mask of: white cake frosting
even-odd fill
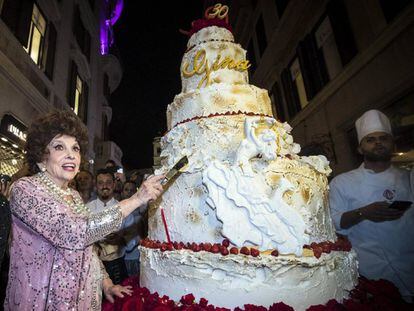
[[[163,195],[149,208],[149,239],[167,242],[167,232],[171,241],[195,243],[219,243],[228,238],[231,247],[252,247],[260,251],[260,257],[214,254],[203,251],[181,250],[165,251],[141,247],[141,285],[177,300],[184,294],[193,293],[197,299],[204,297],[213,305],[234,308],[248,303],[268,306],[280,300],[298,310],[303,310],[312,305],[325,303],[332,298],[342,301],[357,282],[357,264],[354,252],[333,251],[318,258],[305,252],[304,245],[336,241],[336,237],[328,206],[328,184],[327,177],[330,173],[329,163],[324,156],[299,156],[300,146],[293,141],[290,126],[273,118],[270,100],[267,91],[248,84],[244,50],[236,43],[228,30],[214,26],[204,28],[192,36],[182,62],[182,91],[167,108],[168,131],[161,140],[162,167],[155,173],[165,173],[185,155],[189,163],[176,178],[165,187]],[[214,62],[227,57],[226,65],[214,67]],[[207,71],[197,64],[197,57],[210,67]],[[279,257],[269,256],[271,250],[278,250]]]
[[[219,41],[223,42],[225,41],[230,42],[234,42],[234,38],[232,33],[228,30],[224,28],[215,26],[211,26],[202,29],[191,36],[187,44],[187,48],[189,49],[201,43],[204,43],[208,41]]]
[[[202,251],[197,253],[185,250],[181,251],[162,252],[154,249],[141,248],[141,282],[145,284],[150,291],[156,291],[178,301],[180,297],[188,293],[193,293],[197,300],[204,296],[210,303],[229,308],[241,307],[245,304],[251,304],[268,306],[281,301],[299,311],[305,310],[312,305],[323,304],[332,299],[340,301],[349,296],[349,292],[355,286],[358,275],[354,252],[333,252],[329,254],[324,254],[318,259],[311,257],[297,258],[293,256],[281,256],[277,257],[267,256],[253,258],[242,255],[233,255],[223,256]]]
[[[267,91],[251,85],[243,85],[224,83],[216,83],[202,89],[197,89],[177,95],[172,103],[167,107],[167,119],[168,129],[170,129],[182,121],[202,116],[208,116],[214,114],[222,114],[232,112],[237,112],[252,113],[270,116],[272,115],[271,104]]]

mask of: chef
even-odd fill
[[[356,169],[339,175],[330,182],[330,205],[331,213],[337,232],[347,236],[358,256],[360,274],[370,279],[386,279],[395,284],[406,301],[413,302],[414,288],[414,209],[412,204],[405,208],[400,204],[400,209],[389,207],[393,201],[413,201],[413,195],[410,184],[410,172],[394,167],[391,163],[391,157],[394,147],[394,142],[389,119],[381,112],[377,110],[368,110],[355,123],[359,144],[358,151],[364,158],[363,163]]]

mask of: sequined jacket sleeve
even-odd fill
[[[103,212],[96,214],[90,218],[73,213],[66,205],[59,201],[51,195],[38,183],[34,177],[28,177],[20,179],[14,183],[11,194],[10,203],[10,208],[13,216],[17,218],[32,230],[42,236],[55,246],[68,249],[82,249],[106,236],[106,235],[119,229],[122,223],[122,215],[119,207],[114,207]]]

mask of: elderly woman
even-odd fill
[[[9,280],[5,305],[5,310],[100,310],[102,290],[109,300],[113,300],[114,295],[121,297],[125,294],[130,294],[130,288],[119,286],[114,286],[108,277],[93,249],[93,244],[121,227],[122,220],[137,208],[158,197],[162,191],[160,181],[164,176],[153,176],[146,181],[133,196],[102,212],[91,216],[78,193],[67,186],[79,170],[82,155],[87,149],[87,129],[71,111],[57,111],[40,118],[32,124],[27,136],[26,151],[26,158],[33,176],[22,178],[15,182],[11,190],[10,205],[12,216],[12,236]]]

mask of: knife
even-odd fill
[[[182,168],[188,164],[188,160],[187,156],[184,156],[170,169],[166,175],[166,176],[161,182],[162,186],[168,183],[175,175],[179,173]],[[161,205],[160,209],[162,220],[164,227],[168,243],[171,243],[171,241],[168,227],[163,207]]]
[[[187,156],[184,156],[168,171],[165,177],[161,182],[162,185],[164,185],[168,183],[177,173],[179,173],[182,168],[188,164],[188,160]]]

